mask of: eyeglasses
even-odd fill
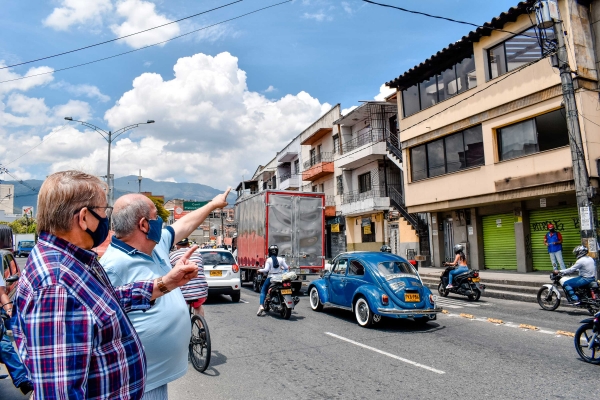
[[[109,219],[112,213],[113,209],[113,207],[111,206],[86,206],[81,208],[86,208],[91,211],[91,210],[98,209],[105,209],[105,211],[106,215]],[[81,209],[73,213],[75,214],[79,213],[79,212]],[[92,211],[93,215],[94,214],[93,211]]]

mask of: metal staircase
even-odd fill
[[[415,231],[418,236],[420,236],[424,234],[428,234],[427,222],[423,216],[416,213],[409,213],[404,206],[404,202],[402,194],[398,190],[393,187],[388,187],[388,193],[390,200],[391,205],[398,210],[403,217],[412,227]]]

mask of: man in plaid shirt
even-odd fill
[[[108,218],[111,208],[106,205],[105,184],[96,177],[77,171],[57,172],[48,177],[40,189],[38,200],[38,226],[39,240],[28,260],[19,282],[15,297],[12,322],[14,336],[22,358],[30,373],[34,388],[34,399],[141,399],[144,393],[146,368],[144,349],[138,336],[125,313],[135,310],[148,310],[163,293],[183,285],[197,275],[197,265],[188,262],[189,253],[168,273],[155,279],[136,282],[114,288],[91,249],[103,242],[108,234]]]

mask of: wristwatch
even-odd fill
[[[157,280],[157,285],[160,291],[164,294],[166,294],[170,292],[170,291],[166,286],[163,281],[163,277],[159,277]]]

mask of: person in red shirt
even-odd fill
[[[544,238],[544,242],[547,247],[554,270],[558,269],[559,264],[562,271],[566,269],[563,259],[562,254],[562,235],[556,231],[554,225],[550,223],[547,225],[548,231]]]

